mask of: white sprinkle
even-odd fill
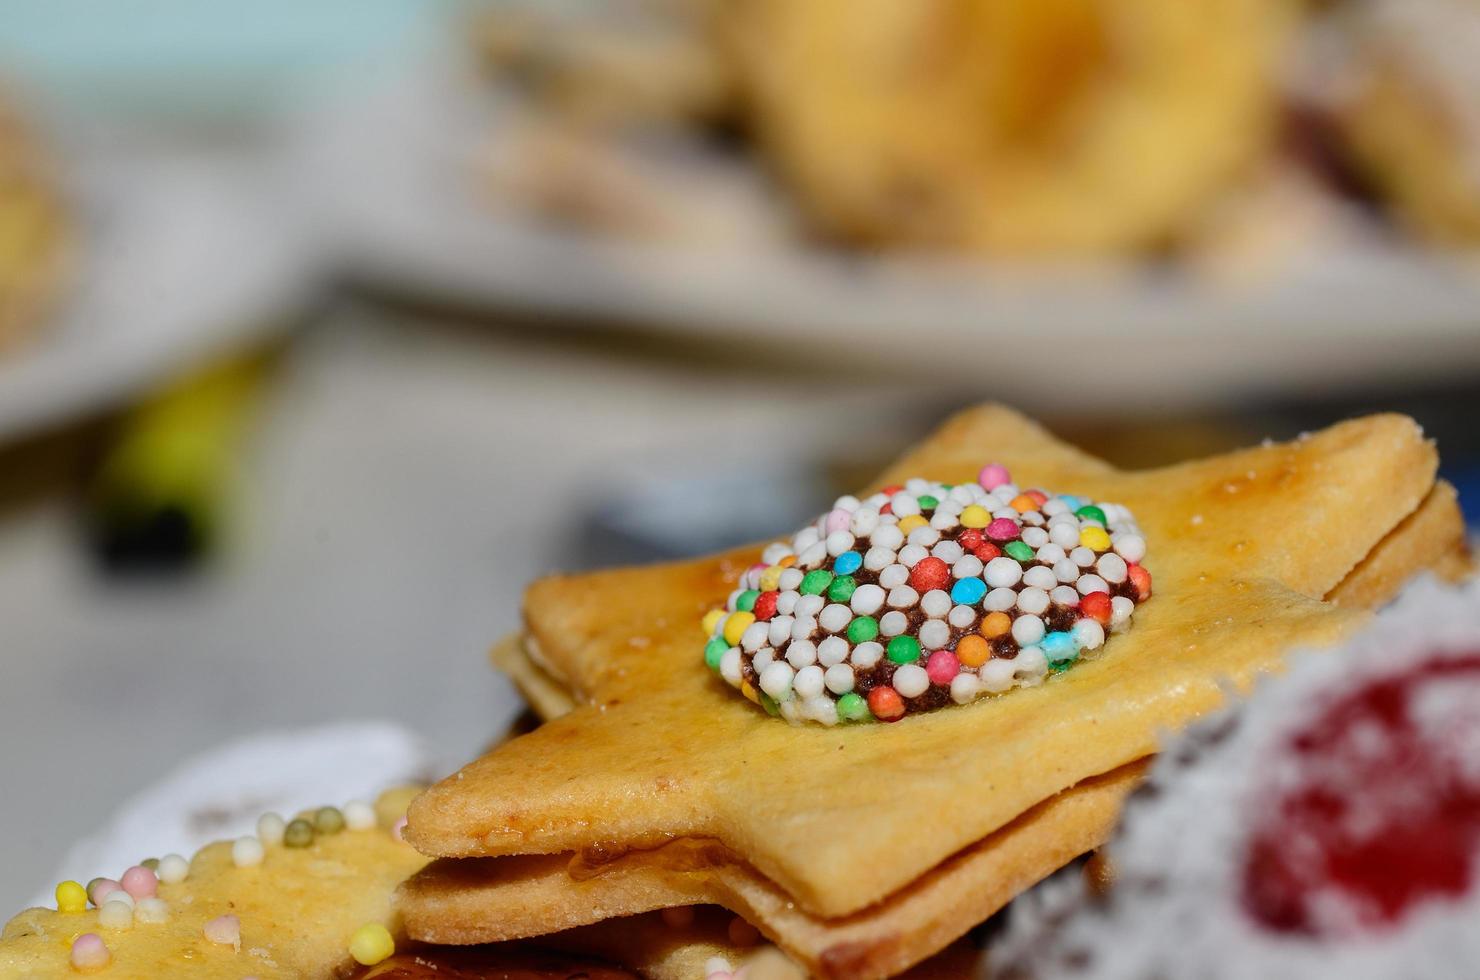
[[[895,523],[885,524],[881,523],[880,527],[871,535],[870,542],[874,546],[896,551],[904,544],[904,536]]]
[[[1112,536],[1112,545],[1115,552],[1127,562],[1132,563],[1139,563],[1145,556],[1147,548],[1145,538],[1135,533],[1124,533]]]
[[[1049,527],[1049,538],[1052,543],[1067,551],[1077,546],[1079,541],[1079,530],[1077,521],[1072,523],[1067,521],[1051,523]]]
[[[784,662],[776,662],[769,665],[759,676],[759,685],[764,692],[777,701],[783,701],[791,698],[792,688],[792,682],[795,672],[789,664]]]
[[[928,549],[935,545],[941,538],[940,531],[932,527],[927,526],[917,528],[909,533],[908,540],[910,546]]]
[[[1023,648],[1037,643],[1044,637],[1045,629],[1042,619],[1038,615],[1024,614],[1013,620],[1011,631],[1014,640]]]
[[[908,626],[908,620],[905,614],[897,610],[892,610],[879,619],[879,623],[881,636],[892,637],[904,633]]]
[[[203,933],[206,939],[215,945],[230,945],[239,952],[241,943],[240,922],[236,915],[222,915],[206,923],[203,928]]]
[[[811,545],[798,554],[797,566],[807,569],[813,569],[821,566],[828,556],[826,543],[820,541]]]
[[[969,672],[964,672],[956,675],[950,683],[950,695],[953,701],[958,704],[965,704],[977,698],[981,692],[981,683],[977,676]]]
[[[790,548],[785,542],[774,542],[766,547],[762,552],[761,561],[767,565],[775,565],[788,555],[792,553]]]
[[[869,583],[858,587],[854,592],[850,600],[850,606],[853,612],[861,616],[875,614],[882,606],[886,597],[886,593],[884,589],[877,585]]]
[[[919,632],[919,640],[923,648],[929,651],[934,651],[942,649],[950,642],[950,627],[941,619],[930,619],[920,625]]]
[[[783,570],[778,577],[778,589],[784,593],[790,591],[797,591],[804,577],[804,572],[793,566]]]
[[[824,673],[822,668],[814,664],[803,668],[797,671],[792,682],[792,687],[798,697],[807,700],[820,696],[824,689]]]
[[[154,924],[165,922],[169,917],[168,903],[157,897],[148,897],[138,902],[134,911],[134,918],[135,922]]]
[[[902,697],[909,698],[916,697],[924,693],[929,689],[930,683],[928,675],[925,669],[915,664],[905,664],[898,667],[893,675],[892,686]]]
[[[1057,585],[1050,593],[1050,598],[1053,603],[1064,606],[1077,606],[1080,597],[1078,591],[1071,585]]]
[[[796,605],[800,600],[800,593],[794,590],[779,592],[777,599],[777,611],[779,615],[789,617],[794,613]]]
[[[991,588],[1009,588],[1016,585],[1022,578],[1022,566],[1014,559],[1004,556],[1000,556],[987,563],[984,574],[985,581]]]
[[[855,495],[848,494],[841,496],[834,502],[833,509],[847,511],[851,513],[857,510],[860,506],[860,501]]]
[[[951,566],[964,556],[964,551],[959,543],[953,540],[940,541],[932,549],[931,554]]]
[[[983,687],[991,693],[998,693],[1010,689],[1014,684],[1014,675],[1016,670],[1015,661],[999,658],[993,658],[984,663],[978,671]]]
[[[901,549],[898,556],[900,564],[908,568],[912,568],[921,560],[928,556],[929,552],[925,547],[920,545],[910,544]]]
[[[816,662],[818,655],[818,647],[808,640],[797,640],[786,646],[786,660],[792,667],[800,669]],[[757,672],[761,671],[762,667],[757,667]]]
[[[132,910],[136,903],[134,897],[120,888],[108,894],[105,901],[116,901],[124,903]]]
[[[134,917],[134,908],[132,904],[115,898],[115,893],[109,895],[98,913],[98,922],[100,926],[110,929],[124,929],[129,928],[133,925]]]
[[[754,622],[742,632],[740,647],[747,652],[753,652],[766,644],[769,633],[769,625],[762,622]]]
[[[825,545],[828,555],[835,557],[851,550],[855,542],[854,536],[846,531],[836,531],[828,535]]]
[[[1017,598],[1017,608],[1023,613],[1040,616],[1048,609],[1050,601],[1048,593],[1038,587],[1028,587],[1019,592]]]
[[[1068,512],[1068,506],[1060,497],[1052,497],[1043,504],[1040,509],[1046,516],[1051,518],[1060,514]]]
[[[816,543],[821,539],[821,532],[814,526],[810,526],[801,530],[792,538],[791,545],[793,552],[799,554]]]
[[[1052,566],[1067,557],[1062,547],[1053,543],[1049,543],[1038,549],[1035,555],[1036,559],[1046,565]]]
[[[1122,629],[1129,621],[1134,610],[1135,603],[1129,598],[1124,596],[1115,596],[1111,598],[1112,612],[1112,618],[1111,625],[1112,631]]]
[[[1112,552],[1107,552],[1099,557],[1095,567],[1101,578],[1110,583],[1119,583],[1125,581],[1127,574],[1127,568],[1125,560],[1117,554]]]
[[[996,611],[1005,611],[1015,608],[1017,596],[1013,588],[1003,587],[993,589],[986,594],[983,603],[984,609],[989,612]]]
[[[855,674],[853,668],[844,663],[837,663],[827,668],[824,677],[825,684],[828,690],[837,695],[847,693],[853,689],[855,682]]]
[[[1094,574],[1087,574],[1080,577],[1076,583],[1077,590],[1083,595],[1088,595],[1094,592],[1109,592],[1108,586],[1104,579]]]
[[[828,636],[817,645],[817,661],[825,668],[841,663],[847,659],[850,649],[848,641],[839,636]]]
[[[838,633],[846,629],[853,617],[850,607],[839,603],[833,603],[826,606],[822,611],[818,619],[820,626],[829,633]]]
[[[971,627],[976,621],[977,616],[975,608],[965,605],[954,605],[948,615],[947,621],[950,625],[959,629],[966,629]]]
[[[264,848],[262,842],[254,836],[244,836],[238,838],[233,842],[231,850],[233,864],[238,867],[254,867],[260,865],[264,859]]]
[[[817,622],[815,618],[810,617],[797,617],[793,622],[791,634],[793,640],[807,640],[817,631]]]
[[[920,507],[917,498],[909,492],[901,491],[891,498],[890,503],[893,514],[901,518],[920,514]]]
[[[1030,529],[1040,527],[1045,523],[1045,519],[1042,514],[1035,510],[1023,513],[1020,517],[1020,522],[1031,527],[1025,529],[1024,534]]]
[[[1093,550],[1085,546],[1080,546],[1074,548],[1069,554],[1069,558],[1077,565],[1082,568],[1092,567],[1096,560],[1096,555]]]
[[[942,508],[937,510],[931,517],[929,527],[936,531],[941,532],[951,530],[959,523],[959,516]]]
[[[944,618],[950,611],[952,604],[948,593],[939,589],[934,589],[926,592],[920,599],[920,607],[927,617],[937,619]]]
[[[1048,544],[1049,542],[1049,536],[1047,532],[1040,527],[1028,527],[1023,530],[1021,534],[1021,540],[1026,544],[1035,550]]]
[[[1026,569],[1023,576],[1023,582],[1025,586],[1047,590],[1054,588],[1059,582],[1052,569],[1041,565],[1035,565]]]
[[[851,653],[850,660],[859,669],[868,669],[876,665],[885,653],[882,645],[873,641],[867,641],[856,646]]]
[[[850,523],[850,529],[856,538],[867,540],[870,536],[879,526],[879,514],[877,508],[870,506],[865,506],[859,508],[854,514]]]
[[[805,700],[803,708],[804,717],[828,726],[836,725],[839,721],[835,701],[825,696],[819,695],[812,698]]]
[[[1097,621],[1089,618],[1084,618],[1075,623],[1071,630],[1072,635],[1077,645],[1084,650],[1094,650],[1103,645],[1105,637],[1103,629]]]
[[[894,609],[902,609],[911,607],[917,604],[920,598],[918,592],[908,585],[901,585],[891,590],[888,595],[887,600],[888,605]]]
[[[777,651],[771,647],[765,647],[754,654],[751,660],[752,669],[758,674],[763,671],[766,666],[775,661]]]
[[[768,641],[770,645],[778,647],[784,644],[791,636],[791,630],[795,619],[789,615],[777,615],[768,624]]]
[[[879,572],[895,562],[896,552],[892,549],[876,546],[870,548],[863,557],[863,567],[870,571]]]
[[[1067,557],[1055,563],[1053,570],[1056,577],[1059,582],[1067,584],[1075,582],[1081,573],[1080,566],[1071,559]]]
[[[720,663],[720,674],[731,686],[738,687],[742,681],[741,664],[741,655],[738,647],[731,647],[722,655]]]
[[[160,881],[167,883],[177,883],[186,879],[189,871],[189,862],[181,855],[171,853],[161,858],[156,873]]]
[[[906,584],[909,577],[909,570],[903,564],[893,564],[884,569],[879,575],[879,585],[887,590]]]
[[[267,846],[276,846],[282,843],[286,824],[283,818],[275,812],[268,812],[260,816],[256,824],[257,837]]]
[[[977,577],[982,574],[984,566],[980,559],[973,555],[964,555],[952,564],[952,576],[957,579]]]
[[[818,594],[800,596],[793,614],[798,618],[815,617],[819,614],[826,603],[826,599]]]

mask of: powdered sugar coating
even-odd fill
[[[1480,649],[1480,584],[1456,588],[1423,581],[1340,650],[1297,655],[1288,676],[1266,680],[1245,704],[1197,726],[1171,743],[1155,765],[1147,788],[1133,797],[1109,854],[1119,878],[1107,898],[1088,896],[1078,877],[1062,876],[1018,901],[1004,953],[1017,963],[1018,975],[1124,980],[1157,976],[1185,976],[1219,980],[1247,977],[1437,980],[1467,975],[1480,958],[1480,875],[1472,874],[1468,895],[1417,903],[1392,925],[1341,936],[1299,934],[1271,929],[1249,911],[1242,888],[1252,829],[1280,791],[1301,780],[1300,766],[1287,748],[1313,717],[1359,688],[1415,672],[1436,662],[1473,658]],[[1421,726],[1441,715],[1453,719],[1456,699],[1474,696],[1472,683],[1453,688],[1435,687],[1416,702]],[[1447,724],[1444,734],[1457,758],[1480,759],[1480,726]]]

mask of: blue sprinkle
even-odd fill
[[[1062,494],[1059,499],[1063,501],[1069,508],[1071,512],[1076,511],[1081,507],[1084,506],[1084,502],[1076,496],[1069,494]]]
[[[1040,646],[1049,663],[1054,664],[1072,661],[1078,654],[1078,646],[1070,632],[1057,631],[1047,634],[1040,642]]]
[[[834,570],[836,574],[847,575],[854,573],[862,566],[862,556],[857,551],[849,551],[841,554],[835,559]]]
[[[950,592],[952,601],[957,604],[971,606],[981,601],[987,591],[985,582],[981,578],[970,577],[958,579],[954,584]]]

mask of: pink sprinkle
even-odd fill
[[[94,933],[86,933],[77,937],[72,944],[70,956],[71,966],[80,971],[90,971],[106,967],[111,961],[111,953],[101,937]]]
[[[121,889],[120,883],[112,879],[100,878],[91,883],[88,896],[93,905],[100,908],[108,895]]]
[[[958,675],[960,666],[958,658],[952,653],[944,650],[933,652],[929,657],[926,664],[927,674],[931,683],[939,685],[948,685]]]
[[[833,510],[827,515],[825,527],[828,534],[839,531],[846,531],[850,528],[853,515],[846,510],[839,508]]]
[[[1011,541],[1019,536],[1019,525],[1012,518],[996,518],[986,527],[985,532],[988,538],[995,541]]]
[[[403,832],[408,823],[408,817],[402,816],[392,826],[390,833],[395,840],[404,842],[404,836]]]
[[[978,481],[983,488],[990,491],[1002,485],[1009,483],[1011,478],[1008,470],[1002,465],[994,463],[982,468],[978,476]]]
[[[140,866],[135,866],[128,869],[121,878],[120,884],[123,890],[136,900],[153,897],[157,894],[158,879],[155,873],[147,868]]]
[[[238,916],[227,914],[208,921],[203,928],[203,934],[208,941],[218,945],[231,945],[235,950],[240,951],[241,939],[240,922]]]

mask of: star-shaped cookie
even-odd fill
[[[1310,437],[1154,471],[1124,473],[1066,446],[1015,413],[988,405],[962,414],[884,474],[881,484],[915,476],[954,482],[970,479],[986,460],[1007,464],[1020,482],[1122,503],[1134,510],[1151,544],[1156,590],[1129,633],[1114,637],[1102,656],[1035,688],[886,725],[800,730],[770,718],[728,690],[699,664],[697,618],[725,595],[757,549],[672,565],[544,580],[529,591],[525,617],[544,664],[584,706],[486,756],[426,793],[412,807],[408,838],[430,854],[460,857],[649,848],[680,838],[711,839],[814,915],[831,918],[859,912],[1069,787],[1137,760],[1154,750],[1158,730],[1177,727],[1221,702],[1224,681],[1246,684],[1290,646],[1328,643],[1362,618],[1361,610],[1322,602],[1379,543],[1417,510],[1434,486],[1435,454],[1411,420],[1384,415],[1342,424]]]

